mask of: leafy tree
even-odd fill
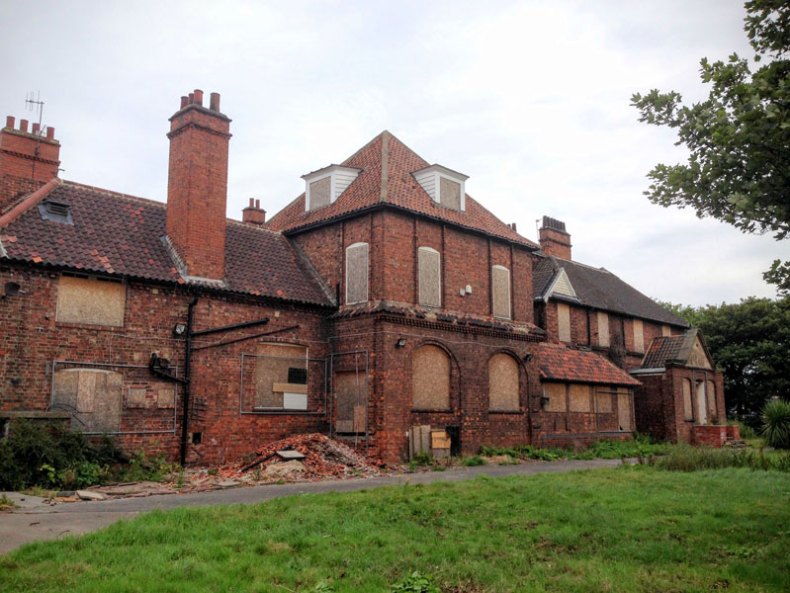
[[[652,183],[645,193],[652,202],[663,206],[692,207],[699,217],[709,216],[730,223],[745,232],[772,232],[777,240],[786,239],[790,233],[790,90],[790,3],[785,0],[751,0],[746,2],[745,29],[755,53],[755,69],[753,73],[748,60],[732,54],[726,62],[701,60],[701,81],[711,86],[709,97],[702,102],[684,105],[680,94],[674,91],[663,93],[655,89],[644,95],[637,93],[632,96],[632,104],[641,111],[640,122],[677,129],[679,145],[685,145],[690,152],[687,164],[657,164],[648,175]],[[764,274],[766,280],[776,285],[781,293],[790,293],[790,261],[775,260],[770,270]]]
[[[688,322],[702,330],[707,345],[715,362],[724,374],[726,406],[730,415],[742,418],[757,426],[760,420],[760,413],[766,401],[775,395],[790,401],[790,296],[777,300],[750,297],[737,304],[710,305],[698,308],[669,304],[669,308]]]

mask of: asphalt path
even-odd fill
[[[432,471],[367,478],[240,487],[196,493],[160,495],[132,498],[122,498],[99,501],[89,501],[52,505],[39,498],[9,493],[9,497],[18,502],[19,507],[10,512],[0,513],[0,554],[4,554],[27,543],[61,538],[95,531],[123,519],[128,519],[142,513],[158,509],[165,510],[177,508],[237,504],[254,504],[281,497],[330,492],[350,492],[382,487],[409,484],[428,484],[438,482],[458,482],[482,476],[499,477],[548,473],[558,473],[619,466],[622,460],[608,460],[534,462],[499,466],[489,465],[466,468],[454,468],[441,472]]]

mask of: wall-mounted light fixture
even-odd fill
[[[406,345],[407,340],[403,337],[401,337],[396,341],[395,346],[397,348],[404,348]]]
[[[173,337],[182,337],[186,334],[187,328],[186,324],[182,323],[176,323],[173,328]]]

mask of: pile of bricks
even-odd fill
[[[297,435],[267,444],[256,451],[256,459],[236,470],[241,474],[264,471],[271,465],[285,461],[276,453],[280,451],[296,451],[305,456],[300,460],[304,467],[303,478],[312,480],[330,478],[360,477],[376,475],[381,472],[375,465],[349,447],[322,434],[312,433],[311,434]]]

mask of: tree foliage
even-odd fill
[[[750,420],[752,424],[759,424],[760,413],[766,401],[775,396],[790,401],[790,304],[790,296],[775,300],[750,297],[737,304],[710,305],[697,308],[672,304],[666,305],[690,324],[700,328],[716,365],[722,370],[724,377],[726,406],[730,415]]]
[[[709,62],[705,57],[701,61],[700,80],[711,88],[708,99],[685,106],[679,93],[652,90],[645,95],[635,93],[631,103],[641,111],[640,122],[677,129],[678,145],[684,145],[689,151],[688,163],[675,165],[657,164],[648,175],[652,183],[645,193],[652,202],[663,206],[692,207],[699,217],[709,216],[727,222],[745,232],[772,232],[778,241],[790,236],[790,78],[790,4],[785,0],[751,0],[746,3],[745,29],[756,54],[754,72],[748,60],[733,54],[725,61]],[[776,260],[764,277],[784,292],[790,291],[790,263]]]

